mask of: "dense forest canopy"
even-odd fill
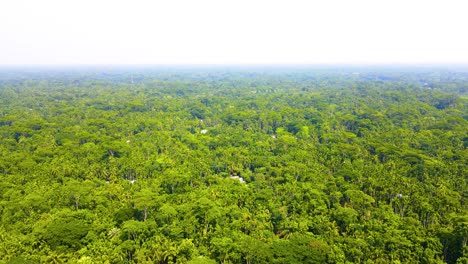
[[[361,263],[468,263],[468,216],[466,203],[468,166],[468,70],[462,68],[340,67],[174,67],[1,68],[0,76],[0,263]]]

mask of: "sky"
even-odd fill
[[[127,0],[2,0],[0,4],[0,65],[26,65],[153,64],[428,64],[435,63],[468,64],[468,14],[468,0],[326,0],[316,1],[287,0],[281,1],[265,0]]]

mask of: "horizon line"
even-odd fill
[[[225,66],[301,66],[307,67],[308,66],[468,66],[468,62],[329,62],[307,63],[263,63],[259,62],[257,63],[59,63],[56,64],[52,63],[26,63],[22,64],[18,63],[8,64],[0,64],[0,67],[4,68],[9,67],[136,67],[156,67],[191,66],[195,67],[214,66],[214,67]]]

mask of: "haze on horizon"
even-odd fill
[[[468,18],[465,14],[468,4],[461,0],[419,0],[407,1],[401,0],[387,1],[355,0],[306,1],[296,0],[280,1],[248,0],[230,1],[210,0],[188,1],[182,0],[164,1],[137,0],[133,1],[113,0],[86,0],[76,1],[42,0],[5,1],[0,6],[0,65],[151,64],[375,64],[428,64],[435,63],[468,64],[468,38],[465,27],[468,23]]]

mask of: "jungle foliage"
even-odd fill
[[[436,69],[308,68],[181,68],[0,69],[0,263],[368,263],[468,263],[468,216],[466,204],[468,165],[468,116],[467,101],[468,75],[462,71]]]

